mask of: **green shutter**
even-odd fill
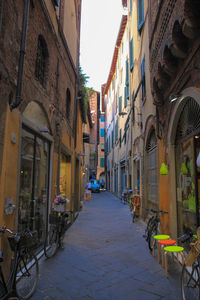
[[[100,167],[103,168],[104,168],[104,158],[100,158]]]
[[[138,8],[138,30],[142,30],[141,29],[144,22],[144,11],[143,0],[137,0]]]
[[[144,101],[146,97],[146,93],[145,80],[145,55],[142,60],[141,67],[141,73],[142,89],[142,100],[144,103]]]
[[[117,140],[118,136],[118,120],[117,118],[115,125],[115,142]]]
[[[122,96],[120,96],[119,99],[119,113],[123,112],[122,111]]]
[[[127,107],[127,88],[125,85],[124,90],[124,107]]]
[[[133,69],[134,64],[133,49],[133,38],[132,38],[129,44],[129,48],[130,58],[130,71],[134,70]]]
[[[128,62],[128,58],[126,61],[126,85],[129,85],[129,75]]]
[[[114,145],[114,133],[112,129],[112,149]]]

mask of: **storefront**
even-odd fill
[[[199,201],[200,197],[200,168],[197,167],[197,157],[200,152],[200,105],[192,98],[187,98],[182,107],[177,126],[175,141],[175,154],[176,176],[176,193],[177,211],[178,237],[189,230],[195,232],[197,227],[200,223],[200,205]]]
[[[18,212],[18,231],[23,231],[24,229],[37,230],[38,234],[39,244],[41,246],[44,242],[46,227],[47,213],[49,208],[50,190],[50,151],[52,142],[49,132],[47,119],[41,107],[36,102],[31,102],[27,107],[22,117],[21,138],[21,145],[19,167],[19,189]]]

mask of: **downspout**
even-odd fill
[[[22,28],[21,40],[20,49],[20,53],[18,67],[17,87],[16,92],[16,101],[10,104],[10,109],[11,111],[16,108],[18,107],[21,102],[22,98],[21,99],[22,81],[23,73],[24,61],[26,42],[26,38],[28,21],[28,17],[30,2],[30,0],[24,0],[24,10]]]

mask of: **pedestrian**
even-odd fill
[[[104,189],[104,184],[105,184],[103,179],[102,178],[101,184],[101,188]]]
[[[87,189],[90,190],[91,190],[91,184],[90,180],[87,184]]]

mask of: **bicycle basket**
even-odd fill
[[[9,236],[8,239],[9,244],[12,251],[15,251],[15,248],[18,242],[18,240],[17,242],[14,236]]]
[[[52,224],[57,225],[60,221],[60,216],[59,216],[56,214],[50,214],[49,217],[49,224]]]
[[[20,248],[33,248],[37,246],[38,240],[38,235],[37,231],[30,232],[28,231],[26,232],[24,232],[21,234],[19,239],[15,236],[9,236],[8,239],[10,247],[12,251],[16,251],[15,250],[17,244]]]
[[[27,248],[33,248],[37,246],[38,242],[38,235],[37,231],[30,232],[26,231],[28,232],[24,232],[21,236],[19,243],[20,247]]]

